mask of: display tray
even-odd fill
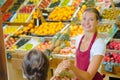
[[[104,39],[105,43],[107,44],[113,36],[114,36],[118,29],[118,27],[113,20],[101,20],[103,21],[99,23],[98,28],[98,33],[100,37]]]
[[[10,20],[10,22],[13,22],[16,23],[14,22],[18,23],[23,22],[27,22],[31,19],[32,15],[35,10],[35,6],[33,5],[28,5],[21,7],[14,15]]]
[[[61,7],[67,6],[71,6],[74,0],[61,0],[61,3],[58,5]]]
[[[42,37],[53,37],[55,35],[37,35],[33,33],[32,32],[31,36]]]
[[[120,78],[120,66],[113,66],[113,72],[109,72],[104,70],[105,66],[106,65],[102,64],[101,71],[103,73],[109,76],[113,77]]]
[[[3,27],[3,31],[5,39],[3,40],[7,41],[7,39],[11,36],[18,30],[23,26],[12,26],[6,25]]]
[[[119,44],[120,46],[120,40],[118,39],[112,39],[112,41],[111,39],[107,45],[107,51],[115,52],[119,52],[120,50]]]
[[[62,0],[59,0],[53,3],[52,1],[49,5],[48,8],[53,8],[60,5],[61,1]]]
[[[64,24],[64,27],[60,30],[56,32],[56,33],[51,35],[52,34],[44,35],[40,34],[36,34],[32,33],[31,36],[44,37],[53,37],[57,32],[62,32],[71,24]],[[56,25],[56,27],[57,27],[57,26]]]
[[[19,48],[28,42],[31,38],[32,37],[21,37],[16,43],[11,46],[11,50],[15,50]]]
[[[28,51],[32,49],[40,43],[40,38],[38,37],[32,37],[29,41],[19,48],[16,50],[19,50]]]
[[[3,33],[6,34],[12,34],[17,31],[17,30],[21,28],[21,26],[14,26],[10,25],[12,26],[6,25],[3,27]]]
[[[120,8],[119,7],[115,7],[116,11],[115,13],[112,8],[106,8],[102,7],[100,10],[100,13],[103,19],[106,19],[115,21],[116,18],[115,15],[119,15],[120,13]]]
[[[79,7],[77,8],[76,8],[73,14],[69,20],[65,20],[61,19],[61,20],[56,19],[56,21],[53,17],[54,20],[50,20],[49,18],[50,14],[55,10],[55,9],[54,7],[53,11],[52,10],[48,16],[48,18],[45,20],[48,22],[56,22],[60,21],[65,22],[71,22],[75,17],[80,9],[80,7]],[[60,17],[60,15],[56,14],[56,17]],[[66,15],[66,12],[65,14],[61,13],[60,14]],[[53,15],[55,15],[54,13]],[[62,8],[62,7],[61,6],[61,8]]]
[[[8,37],[5,41],[5,46],[6,50],[11,50],[11,46],[15,44],[20,38],[21,37],[12,36],[12,35]]]
[[[70,59],[74,59],[75,58],[75,54],[52,54],[53,58],[60,58],[64,59],[65,57],[65,59],[69,58]]]
[[[38,6],[40,9],[48,8],[51,3],[52,0],[40,0],[40,2]]]
[[[106,44],[112,39],[115,34],[119,29],[117,25],[115,24],[113,24],[113,28],[114,29],[110,30],[109,35],[106,39],[105,37],[105,42]]]

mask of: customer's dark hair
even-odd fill
[[[24,57],[22,65],[23,70],[24,74],[27,78],[29,80],[46,80],[47,78],[48,71],[49,65],[49,61],[45,54],[43,53],[39,50],[34,49],[30,51],[29,51],[25,57]]]
[[[84,12],[88,11],[92,12],[96,14],[96,19],[98,20],[102,19],[101,18],[99,11],[95,8],[93,7],[89,7],[85,9]]]

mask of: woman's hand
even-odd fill
[[[73,74],[71,69],[74,68],[74,64],[70,60],[64,60],[58,65],[54,73],[54,76],[50,80],[61,80],[61,77],[63,77],[61,76],[62,72],[67,71],[70,72],[70,74]],[[70,79],[66,79],[65,77],[64,80],[70,80]],[[71,77],[75,76],[75,75],[73,75]],[[70,71],[71,71],[71,72]],[[74,80],[74,79],[73,79]]]
[[[63,60],[57,67],[55,71],[55,74],[58,75],[60,75],[58,74],[65,70],[72,70],[74,68],[74,64],[69,60]]]
[[[74,68],[74,64],[70,61],[72,60],[63,60],[62,63],[62,67],[65,69],[72,70]]]

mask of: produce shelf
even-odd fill
[[[63,19],[59,20],[58,19],[54,20],[50,20],[49,17],[53,15],[55,15],[55,14],[50,14],[53,12],[54,10],[50,12],[49,16],[48,14],[48,19],[47,17],[46,21],[51,22],[56,22],[60,21],[65,22],[70,22],[74,19],[72,18],[75,18],[77,14],[80,9],[80,7],[79,7],[76,9],[75,10],[73,14],[69,20],[61,20]],[[56,14],[56,15],[56,17],[60,17],[60,15]],[[65,14],[61,13],[61,14],[66,15],[66,12]],[[60,7],[59,6],[59,8],[60,8]]]

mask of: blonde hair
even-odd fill
[[[85,9],[83,13],[86,12],[90,11],[91,12],[95,13],[96,15],[96,19],[99,20],[100,20],[100,14],[98,10],[96,8],[92,7],[89,7]]]

